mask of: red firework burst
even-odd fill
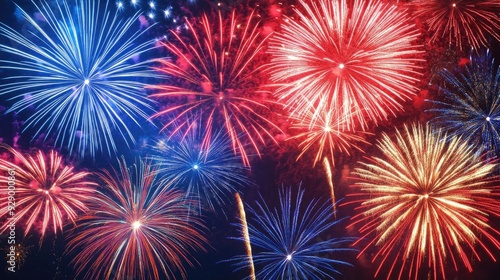
[[[419,75],[418,58],[421,53],[413,43],[418,35],[415,26],[409,23],[409,18],[405,11],[400,11],[397,6],[373,1],[320,0],[309,3],[300,1],[302,7],[295,10],[297,14],[296,20],[288,17],[282,25],[282,31],[270,39],[270,52],[273,57],[269,69],[272,79],[279,87],[276,94],[279,99],[284,101],[294,116],[306,114],[311,103],[317,108],[323,107],[322,103],[331,104],[344,115],[350,115],[347,125],[354,126],[359,123],[363,129],[369,121],[376,122],[401,109],[401,102],[413,94],[416,89],[414,85]]]
[[[260,156],[259,143],[265,143],[265,138],[275,141],[270,129],[275,128],[279,130],[266,116],[270,113],[267,101],[256,90],[256,80],[253,76],[259,71],[259,67],[255,67],[256,56],[262,49],[267,36],[261,38],[258,23],[254,23],[253,12],[248,18],[246,22],[238,23],[234,10],[228,22],[224,20],[220,12],[218,14],[218,25],[214,28],[212,23],[206,14],[201,17],[200,25],[194,25],[187,19],[188,38],[171,31],[174,39],[162,44],[173,56],[175,60],[165,59],[158,60],[161,66],[155,67],[157,71],[172,80],[162,85],[150,86],[158,92],[151,96],[158,98],[169,98],[169,102],[181,98],[182,102],[177,105],[169,106],[152,117],[166,116],[170,119],[163,129],[176,125],[177,129],[189,129],[189,124],[193,121],[186,121],[187,115],[204,121],[204,126],[207,131],[203,149],[207,149],[213,131],[218,127],[224,127],[231,139],[233,151],[240,154],[245,164],[249,164],[248,153],[245,147],[249,143]]]
[[[4,233],[9,227],[9,221],[20,221],[24,226],[24,236],[34,227],[39,225],[41,236],[40,241],[41,243],[47,231],[52,229],[55,235],[59,231],[63,232],[63,227],[67,221],[75,222],[79,212],[84,212],[88,210],[86,203],[94,191],[95,183],[87,180],[89,173],[85,172],[74,172],[74,167],[64,164],[62,157],[53,150],[47,155],[40,151],[34,156],[29,155],[25,156],[14,149],[5,145],[0,145],[14,156],[14,161],[0,159],[0,169],[6,173],[0,175],[0,183],[7,185],[13,185],[16,189],[0,188],[0,196],[2,200],[0,204],[0,216],[8,219],[1,229]]]
[[[485,0],[481,1],[473,0],[416,0],[411,3],[415,9],[415,16],[423,18],[428,25],[428,29],[432,32],[431,43],[446,37],[449,43],[457,46],[462,50],[464,42],[476,49],[489,45],[488,38],[489,35],[500,41],[500,1],[496,0]]]

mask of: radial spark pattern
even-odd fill
[[[11,221],[20,227],[24,227],[24,236],[32,230],[41,232],[40,243],[48,231],[53,231],[54,235],[61,231],[68,221],[74,223],[79,213],[89,210],[86,205],[94,190],[95,183],[88,180],[88,172],[75,172],[73,166],[65,164],[62,158],[56,151],[46,154],[39,150],[34,156],[25,155],[10,147],[0,144],[0,148],[5,148],[13,157],[12,161],[0,158],[0,170],[5,173],[0,176],[0,182],[6,187],[0,188],[0,196],[2,200],[0,204],[0,216],[6,218],[6,223],[2,225],[1,232],[8,230]],[[9,197],[14,198],[13,202]]]
[[[364,128],[369,120],[375,122],[386,118],[402,108],[401,102],[414,94],[416,82],[419,76],[417,64],[420,52],[413,43],[418,36],[417,29],[410,23],[407,15],[396,6],[373,1],[320,0],[309,3],[300,1],[302,7],[296,9],[297,17],[286,19],[282,26],[282,31],[270,39],[269,51],[273,57],[269,68],[272,79],[279,87],[276,93],[294,115],[307,114],[311,102],[315,108],[324,107],[323,103],[330,104],[339,111],[341,115],[351,116],[346,125],[351,127],[359,124]]]
[[[217,210],[223,212],[225,204],[233,198],[234,193],[239,192],[241,188],[251,184],[246,177],[248,168],[244,167],[239,158],[235,156],[230,147],[230,139],[223,131],[219,131],[214,134],[207,149],[203,148],[204,133],[199,125],[192,124],[199,127],[191,127],[187,135],[183,135],[179,132],[167,141],[163,140],[158,141],[152,148],[152,153],[151,157],[162,179],[173,186],[184,190],[189,201],[198,201],[200,205],[192,205],[191,210],[202,209],[202,203],[213,211]]]
[[[415,0],[411,3],[415,8],[415,15],[425,20],[431,33],[431,43],[445,38],[449,43],[458,46],[461,50],[463,47],[463,43],[476,49],[490,45],[490,36],[500,41],[500,1],[496,0]]]
[[[253,260],[257,279],[333,279],[334,274],[341,275],[335,267],[339,265],[351,265],[344,261],[332,258],[337,253],[343,253],[353,250],[343,247],[346,243],[354,240],[345,237],[339,238],[324,236],[335,225],[341,221],[334,221],[331,203],[327,200],[322,203],[318,200],[314,200],[309,203],[303,203],[304,190],[300,189],[294,200],[291,188],[280,190],[280,204],[278,208],[273,208],[264,202],[257,202],[256,207],[247,207],[247,221]],[[248,267],[248,255],[242,255],[234,258],[239,269]],[[244,242],[244,238],[237,238]]]
[[[332,164],[335,164],[334,155],[339,152],[349,155],[351,149],[355,149],[362,151],[357,143],[367,143],[361,135],[355,131],[349,129],[347,123],[351,114],[347,115],[343,115],[335,108],[331,106],[324,108],[316,109],[311,104],[301,116],[294,117],[290,117],[292,123],[291,129],[298,132],[289,138],[301,141],[299,145],[303,149],[296,160],[301,158],[309,149],[316,149],[316,155],[314,159],[313,166],[318,162],[322,160],[325,156],[331,158]]]
[[[0,22],[0,35],[10,39],[14,46],[0,45],[0,51],[4,52],[7,58],[0,61],[0,68],[7,69],[8,77],[0,86],[0,95],[14,95],[11,99],[16,101],[7,112],[29,111],[30,115],[25,122],[24,130],[30,129],[34,131],[34,137],[41,136],[54,139],[56,145],[77,150],[81,155],[88,153],[93,156],[98,152],[106,152],[110,154],[117,150],[115,139],[122,139],[128,145],[134,142],[133,127],[140,127],[152,111],[148,101],[142,92],[144,85],[144,79],[153,77],[154,73],[147,68],[148,60],[144,60],[143,54],[154,46],[151,40],[144,40],[144,34],[148,31],[139,29],[139,13],[126,20],[120,20],[118,14],[112,15],[107,8],[111,4],[88,0],[75,0],[75,7],[65,0],[53,5],[42,0],[40,4],[33,3],[37,10],[36,17],[32,17],[18,5],[23,21],[27,22],[29,35],[22,34],[19,27],[10,27]]]
[[[446,129],[453,135],[457,135],[467,139],[481,152],[485,150],[489,155],[494,157],[498,154],[500,147],[500,72],[489,54],[479,56],[475,55],[470,59],[470,63],[464,67],[463,71],[456,73],[453,71],[445,71],[441,74],[444,79],[443,87],[441,89],[444,94],[444,98],[443,102],[431,101],[436,105],[431,111],[437,114],[433,121],[437,124]]]
[[[395,140],[384,134],[378,144],[382,156],[372,157],[369,163],[364,163],[355,172],[361,179],[355,186],[360,189],[361,204],[357,209],[363,212],[354,217],[362,235],[358,243],[368,242],[361,254],[376,248],[372,260],[380,262],[376,274],[380,273],[383,267],[388,268],[387,279],[418,279],[422,274],[445,279],[447,271],[464,266],[471,272],[473,259],[479,260],[486,255],[494,259],[493,251],[500,250],[499,233],[488,224],[490,214],[499,216],[497,180],[490,176],[496,164],[484,162],[467,143],[456,137],[446,142],[446,135],[427,126],[415,125],[410,127],[405,126],[404,132],[396,131]]]
[[[143,162],[128,168],[124,160],[120,162],[120,169],[112,172],[104,171],[99,177],[104,183],[104,187],[93,197],[92,202],[89,206],[90,212],[80,220],[78,230],[74,232],[73,238],[69,243],[69,251],[76,254],[73,262],[77,268],[77,274],[83,275],[85,279],[164,279],[173,279],[180,274],[182,278],[186,278],[183,262],[193,265],[190,259],[190,250],[202,248],[207,243],[202,233],[203,228],[199,219],[195,217],[190,217],[188,207],[185,203],[184,195],[178,191],[161,185],[151,165]]]
[[[255,65],[256,58],[262,50],[266,37],[261,38],[258,25],[255,21],[252,13],[246,21],[238,21],[234,11],[228,20],[223,19],[222,13],[218,13],[218,19],[214,25],[207,15],[203,15],[198,26],[187,20],[188,33],[186,37],[172,31],[173,39],[164,44],[165,48],[174,55],[174,60],[166,59],[159,59],[160,65],[155,69],[166,76],[165,84],[151,87],[158,92],[152,96],[158,98],[166,98],[173,101],[180,97],[183,101],[179,104],[172,106],[166,106],[164,110],[157,113],[154,117],[164,116],[174,119],[166,124],[164,128],[180,122],[189,114],[200,116],[205,122],[206,138],[210,139],[212,132],[221,127],[225,128],[230,138],[233,151],[241,155],[244,163],[248,165],[249,161],[248,147],[252,147],[260,155],[259,145],[266,142],[266,138],[274,140],[271,129],[277,127],[268,119],[270,103],[256,90],[258,85],[255,76],[259,70]],[[186,125],[185,129],[190,128]]]

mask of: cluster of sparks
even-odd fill
[[[481,259],[483,253],[493,260],[500,247],[500,232],[490,225],[490,216],[500,216],[495,160],[500,144],[499,88],[500,72],[490,54],[479,51],[500,38],[500,1],[438,0],[393,1],[361,0],[299,0],[282,19],[274,4],[268,13],[279,26],[272,33],[259,10],[225,13],[222,9],[193,18],[171,19],[184,25],[155,40],[153,19],[161,12],[166,19],[172,16],[172,6],[160,7],[153,1],[132,0],[113,3],[88,0],[60,1],[31,0],[36,13],[32,16],[16,4],[17,13],[26,26],[26,32],[0,22],[0,36],[13,44],[0,43],[0,70],[6,70],[0,93],[7,114],[24,114],[22,136],[29,135],[63,151],[24,153],[1,142],[0,170],[15,170],[16,210],[13,219],[23,228],[25,237],[39,234],[40,245],[50,232],[56,235],[67,232],[64,227],[73,224],[66,252],[73,257],[76,276],[86,279],[112,279],[187,278],[186,264],[195,266],[194,251],[204,251],[208,243],[203,220],[203,209],[221,213],[235,196],[240,218],[240,240],[245,244],[246,254],[230,258],[239,271],[249,268],[248,279],[325,279],[341,274],[338,268],[351,263],[333,257],[362,246],[359,256],[372,254],[371,262],[379,262],[375,276],[387,273],[387,279],[417,278],[424,274],[445,279],[450,268],[473,270],[473,259]],[[329,236],[345,217],[337,218],[335,158],[340,153],[350,156],[353,150],[361,151],[370,144],[371,130],[404,110],[406,103],[417,91],[426,67],[421,35],[415,22],[423,18],[429,44],[445,39],[450,48],[471,49],[471,59],[459,69],[449,69],[440,74],[439,97],[431,101],[432,125],[408,125],[391,135],[383,133],[376,146],[378,156],[367,156],[352,173],[356,182],[346,205],[356,204],[351,226],[359,230],[361,238]],[[248,176],[255,156],[263,156],[266,144],[277,144],[284,139],[299,143],[297,161],[314,152],[312,166],[323,164],[332,200],[305,199],[306,189],[280,189],[278,208],[268,204],[262,196],[255,204],[243,201],[244,188],[252,184]],[[148,128],[164,134],[131,166],[115,156],[122,146],[134,147],[138,131]],[[76,172],[76,167],[64,160],[64,154],[84,160],[106,158],[117,161],[118,169]],[[9,230],[8,188],[0,189],[0,232]],[[12,177],[0,173],[0,183],[7,185]],[[129,7],[135,11],[127,19],[122,12]]]

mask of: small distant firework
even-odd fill
[[[416,91],[415,84],[418,80],[420,70],[418,64],[421,52],[414,43],[418,35],[417,28],[410,23],[409,16],[396,5],[384,4],[379,1],[370,1],[322,0],[309,3],[300,0],[301,8],[296,8],[297,18],[287,18],[281,27],[282,31],[271,38],[269,52],[273,56],[269,69],[271,80],[279,86],[276,93],[280,101],[284,101],[287,107],[293,115],[307,114],[310,103],[317,109],[329,104],[342,115],[350,116],[347,120],[346,126],[351,129],[356,126],[366,127],[369,121],[374,122],[385,119],[402,108],[401,102],[405,100]]]
[[[153,162],[160,177],[167,183],[177,188],[183,189],[189,201],[200,202],[197,208],[200,212],[202,202],[206,203],[211,210],[222,209],[226,202],[232,200],[233,195],[242,187],[251,185],[245,175],[248,170],[231,150],[229,137],[222,131],[215,132],[210,140],[210,145],[203,145],[205,138],[204,133],[198,124],[191,124],[186,136],[178,132],[166,141],[160,140],[153,146],[150,158]],[[195,204],[190,209],[195,210]]]
[[[353,251],[353,249],[344,248],[343,244],[354,241],[351,237],[334,238],[321,235],[332,229],[338,222],[333,221],[333,214],[331,206],[327,201],[321,203],[315,200],[304,206],[302,202],[304,190],[299,190],[294,202],[291,188],[286,190],[283,188],[280,192],[280,207],[272,209],[265,203],[257,202],[257,208],[247,207],[249,214],[248,223],[249,240],[252,247],[253,259],[257,279],[333,279],[332,273],[341,275],[333,266],[340,265],[351,265],[344,261],[333,259],[332,254],[342,252]],[[247,267],[248,261],[248,255],[235,256],[231,261],[237,261],[236,266],[241,267]],[[241,237],[236,239],[247,242],[245,238]]]
[[[491,175],[496,164],[486,163],[475,153],[474,148],[458,137],[453,137],[446,141],[447,136],[429,126],[415,125],[410,127],[405,126],[404,132],[396,131],[395,140],[384,134],[378,144],[382,157],[372,157],[369,163],[364,163],[354,172],[362,179],[355,185],[361,190],[358,194],[360,206],[356,209],[363,212],[355,216],[353,225],[360,224],[361,237],[357,243],[370,240],[360,255],[372,247],[378,249],[371,260],[381,262],[374,276],[379,274],[384,266],[388,266],[388,279],[418,279],[423,274],[446,279],[446,267],[452,266],[456,271],[462,265],[472,272],[472,259],[481,260],[480,248],[494,260],[492,250],[500,250],[500,232],[490,227],[487,220],[490,214],[500,216],[498,205],[497,179]],[[403,276],[403,272],[408,272],[409,276]]]
[[[245,165],[249,165],[249,154],[247,150],[250,146],[260,155],[259,144],[265,143],[266,138],[275,141],[271,131],[272,128],[278,129],[266,115],[272,112],[268,109],[270,104],[258,91],[254,75],[259,71],[259,67],[255,67],[255,61],[258,54],[262,49],[267,37],[261,38],[258,26],[255,22],[252,12],[246,22],[239,23],[234,10],[227,22],[219,11],[215,29],[213,23],[206,14],[202,16],[201,20],[197,26],[186,20],[189,39],[172,30],[172,39],[163,44],[168,51],[173,54],[175,60],[167,59],[161,59],[157,61],[161,64],[155,69],[169,80],[164,84],[150,87],[158,92],[151,97],[166,99],[170,99],[169,103],[183,99],[184,101],[175,105],[169,105],[152,117],[156,118],[162,116],[172,119],[164,126],[164,130],[177,123],[181,123],[181,128],[189,130],[188,124],[183,124],[181,120],[190,114],[198,116],[205,121],[204,128],[207,132],[206,136],[209,140],[213,131],[221,127],[225,128],[231,140],[232,149],[235,154],[240,154]],[[208,145],[210,141],[204,141],[204,145]],[[201,148],[207,150],[207,146]]]
[[[64,0],[53,4],[43,1],[39,4],[33,3],[37,10],[36,19],[18,6],[21,15],[28,25],[29,35],[24,35],[15,29],[0,22],[0,36],[6,37],[14,42],[16,46],[0,45],[0,50],[8,55],[8,59],[0,61],[0,68],[8,70],[9,75],[0,87],[0,95],[14,95],[11,100],[17,100],[7,112],[33,111],[31,116],[26,120],[24,130],[32,129],[36,132],[34,137],[45,135],[45,138],[54,137],[56,146],[67,147],[72,151],[76,148],[82,156],[87,152],[93,157],[98,152],[112,153],[117,150],[115,139],[122,139],[128,146],[135,141],[131,127],[141,127],[153,110],[143,92],[144,82],[155,75],[153,71],[147,68],[150,61],[143,59],[142,55],[154,47],[153,40],[142,40],[148,29],[140,30],[138,21],[139,13],[126,20],[120,20],[117,13],[113,17],[108,10],[109,3],[105,2],[106,8],[100,7],[99,1],[83,0],[75,0],[74,8]]]
[[[89,206],[90,210],[88,215],[82,217],[69,243],[69,252],[75,252],[73,262],[77,268],[76,273],[87,279],[161,279],[165,277],[173,280],[179,273],[185,280],[186,272],[182,262],[192,265],[190,254],[190,250],[201,249],[207,243],[202,233],[204,229],[199,218],[189,216],[190,211],[182,193],[167,186],[162,185],[151,165],[142,161],[132,167],[128,168],[122,159],[119,169],[111,172],[105,170],[99,176],[104,183],[104,187],[95,194]]]
[[[15,251],[14,249],[15,255],[15,269],[18,270],[22,268],[33,246],[31,245],[26,245],[23,243],[19,243],[19,241],[14,245],[11,246],[15,246]],[[6,246],[5,250],[4,248],[6,259],[8,261],[10,260],[10,256],[7,254],[11,253],[10,248],[10,246]]]
[[[460,136],[469,140],[481,152],[485,151],[489,153],[489,156],[496,156],[500,150],[500,72],[498,67],[494,66],[494,62],[488,52],[486,55],[474,55],[471,59],[470,63],[464,67],[464,71],[460,73],[456,73],[449,71],[443,71],[442,76],[444,79],[442,90],[445,96],[443,101],[430,101],[435,104],[435,108],[428,110],[437,114],[433,121],[441,127],[447,130],[452,135]]]
[[[302,147],[302,151],[298,156],[297,160],[301,158],[309,149],[317,149],[316,155],[314,159],[313,166],[314,166],[325,157],[330,157],[334,165],[334,156],[336,152],[342,152],[350,155],[350,149],[356,149],[361,151],[361,148],[357,146],[357,143],[366,143],[363,137],[348,127],[348,118],[353,114],[343,115],[334,107],[324,108],[315,108],[311,105],[301,112],[301,116],[294,116],[290,117],[291,121],[291,130],[295,130],[300,131],[289,139],[293,139],[302,140],[298,147]]]
[[[87,201],[94,191],[95,183],[87,180],[89,173],[85,172],[75,172],[73,167],[64,163],[62,157],[52,150],[48,155],[40,151],[34,156],[24,155],[12,148],[2,144],[0,147],[5,149],[14,156],[14,161],[0,159],[0,170],[12,170],[12,174],[1,174],[0,183],[7,185],[9,181],[9,175],[15,184],[15,199],[14,204],[8,204],[9,188],[0,188],[0,197],[6,198],[0,201],[0,216],[8,218],[6,223],[1,226],[1,232],[7,231],[12,217],[19,226],[23,225],[25,237],[32,229],[39,230],[41,234],[40,244],[48,230],[56,234],[63,231],[63,227],[68,220],[74,223],[79,213],[87,211]],[[9,205],[15,205],[14,209],[10,209]]]
[[[480,1],[474,0],[413,0],[414,11],[415,16],[420,17],[426,21],[429,31],[432,32],[431,43],[446,38],[449,44],[457,46],[462,50],[464,42],[475,49],[479,49],[484,46],[489,46],[489,35],[499,41],[500,39],[500,1],[496,0],[484,0]]]

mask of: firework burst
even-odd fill
[[[367,143],[364,138],[354,131],[349,129],[347,123],[352,114],[344,115],[340,115],[343,111],[338,111],[335,107],[331,106],[328,108],[315,108],[311,104],[305,111],[301,112],[302,116],[290,117],[291,123],[291,129],[299,132],[288,139],[295,139],[301,141],[299,145],[302,149],[297,159],[298,161],[309,149],[318,148],[314,159],[313,166],[314,166],[325,157],[330,157],[333,165],[335,161],[334,156],[336,152],[341,152],[349,155],[351,149],[355,149],[362,151],[360,147],[355,144],[360,143]]]
[[[189,201],[199,201],[198,210],[202,209],[201,202],[207,203],[209,210],[223,209],[226,202],[232,199],[234,193],[238,192],[240,187],[248,186],[250,182],[245,175],[249,169],[244,167],[240,160],[231,150],[229,137],[222,131],[215,132],[210,140],[210,145],[204,149],[203,141],[207,139],[198,124],[191,124],[187,136],[178,132],[166,141],[159,141],[152,148],[151,158],[159,174],[163,180],[174,187],[183,189]],[[197,208],[193,205],[192,210]]]
[[[181,192],[162,185],[150,164],[141,162],[127,169],[126,162],[122,160],[118,171],[104,171],[99,176],[104,183],[105,187],[98,191],[89,205],[89,214],[81,218],[79,225],[68,245],[70,252],[75,252],[76,256],[73,261],[77,268],[77,274],[83,275],[85,279],[159,279],[165,277],[172,280],[179,272],[184,280],[187,275],[182,263],[194,264],[190,261],[190,249],[202,249],[206,242],[202,234],[204,228],[198,218],[189,216],[190,211]]]
[[[489,35],[499,41],[500,39],[500,2],[497,0],[485,0],[481,1],[473,0],[416,0],[412,2],[415,12],[415,16],[425,19],[429,30],[432,32],[431,43],[438,41],[442,38],[447,38],[449,44],[455,45],[462,49],[464,42],[476,49],[489,45]]]
[[[121,21],[116,14],[112,16],[108,10],[109,3],[105,2],[106,8],[99,7],[99,2],[87,0],[76,0],[74,9],[65,1],[60,1],[53,7],[43,0],[39,5],[33,2],[37,10],[37,18],[32,17],[18,6],[24,20],[28,23],[30,35],[26,37],[16,29],[0,23],[0,35],[8,38],[14,42],[16,46],[0,45],[0,50],[8,55],[8,59],[0,61],[0,67],[12,73],[0,87],[0,95],[15,95],[10,99],[17,100],[7,112],[20,112],[35,109],[26,121],[24,130],[33,129],[36,136],[54,137],[55,144],[62,147],[68,147],[72,152],[75,147],[82,156],[87,152],[94,156],[99,151],[110,153],[116,151],[115,139],[122,139],[128,146],[135,141],[131,127],[140,127],[152,111],[148,100],[142,92],[144,79],[154,77],[154,73],[147,68],[148,60],[140,60],[142,55],[154,47],[152,40],[142,40],[148,29],[140,31],[138,21],[139,13],[129,19]]]
[[[180,104],[167,107],[152,117],[166,116],[172,119],[165,125],[164,129],[176,123],[182,123],[182,118],[189,114],[196,115],[205,120],[204,128],[207,132],[203,148],[207,151],[212,132],[219,127],[224,127],[231,140],[231,145],[234,153],[240,154],[245,164],[249,164],[247,148],[251,146],[260,155],[259,143],[264,145],[266,137],[275,141],[270,129],[277,128],[266,116],[270,113],[268,104],[256,89],[254,74],[259,72],[259,67],[255,67],[255,61],[258,54],[262,49],[267,37],[260,38],[258,23],[254,23],[253,12],[248,18],[246,22],[238,23],[234,10],[228,22],[224,20],[219,11],[217,27],[213,28],[211,20],[204,14],[199,25],[194,25],[186,19],[189,37],[184,38],[172,30],[172,36],[176,39],[163,44],[168,51],[173,55],[175,60],[165,59],[159,59],[160,66],[156,67],[157,71],[169,78],[178,81],[177,85],[168,84],[151,86],[158,93],[151,95],[156,98],[166,98],[172,100],[180,98],[186,100]],[[189,128],[187,124],[181,124],[181,127]]]
[[[441,89],[444,94],[444,101],[430,101],[436,105],[430,111],[438,114],[433,121],[453,135],[457,135],[467,139],[478,148],[481,153],[484,150],[488,152],[490,156],[496,156],[500,148],[500,71],[496,66],[488,53],[483,56],[474,55],[470,60],[470,63],[465,67],[464,71],[457,73],[445,71],[441,74],[444,79],[444,87]]]
[[[310,4],[300,0],[302,8],[296,9],[297,19],[288,18],[282,25],[282,31],[271,38],[269,51],[273,57],[269,69],[272,81],[279,85],[276,94],[294,115],[306,114],[311,103],[318,109],[329,103],[339,111],[339,115],[351,116],[346,124],[351,128],[359,124],[362,128],[366,127],[368,121],[376,122],[401,109],[401,103],[417,90],[414,85],[419,76],[417,64],[420,52],[413,43],[418,36],[415,26],[409,23],[409,17],[396,6],[372,1],[321,0]]]
[[[341,265],[351,265],[346,262],[332,258],[332,254],[353,250],[341,246],[354,240],[350,238],[323,238],[322,234],[332,229],[339,221],[333,221],[333,213],[331,205],[328,201],[321,203],[317,200],[312,201],[308,204],[303,204],[304,189],[300,189],[294,201],[291,188],[287,190],[283,189],[280,192],[280,207],[272,209],[265,203],[257,202],[257,208],[247,207],[249,214],[248,221],[241,221],[248,224],[249,239],[252,247],[254,265],[257,279],[333,279],[332,273],[340,274],[334,266]],[[236,265],[240,267],[247,267],[248,255],[236,256],[232,261],[237,261]],[[246,238],[236,238],[244,242]]]
[[[10,171],[0,177],[2,184],[9,185],[14,182],[15,202],[8,199],[11,195],[8,188],[0,188],[0,195],[3,199],[0,203],[0,216],[9,218],[1,229],[4,233],[9,227],[9,221],[13,219],[20,222],[24,225],[24,233],[25,237],[33,228],[39,228],[41,235],[40,241],[41,243],[46,233],[51,230],[56,234],[63,231],[63,227],[68,220],[74,223],[79,213],[88,210],[86,203],[94,191],[95,183],[87,180],[89,173],[85,172],[75,172],[72,166],[64,164],[62,157],[53,150],[47,155],[40,151],[34,156],[24,155],[12,148],[2,144],[0,147],[5,149],[15,157],[13,162],[0,158],[0,169]],[[16,207],[11,208],[12,204]]]
[[[446,271],[450,266],[457,270],[462,265],[472,272],[472,258],[480,260],[479,248],[494,260],[492,249],[500,249],[499,232],[488,225],[488,215],[500,215],[497,199],[498,193],[494,192],[496,179],[490,176],[496,164],[484,162],[467,143],[455,136],[446,142],[447,136],[426,126],[414,125],[410,127],[406,126],[404,132],[396,131],[395,140],[384,134],[378,144],[382,157],[372,157],[370,163],[362,163],[362,167],[356,169],[355,174],[362,179],[355,186],[360,189],[361,204],[358,208],[362,213],[354,217],[354,224],[362,224],[360,231],[363,235],[358,243],[365,239],[369,242],[360,254],[364,253],[371,247],[378,248],[372,260],[381,262],[375,275],[378,275],[383,267],[389,264],[387,279],[395,279],[395,272],[399,279],[417,278],[424,268],[436,279],[440,276],[445,279]],[[405,271],[409,272],[409,276],[402,276]]]

